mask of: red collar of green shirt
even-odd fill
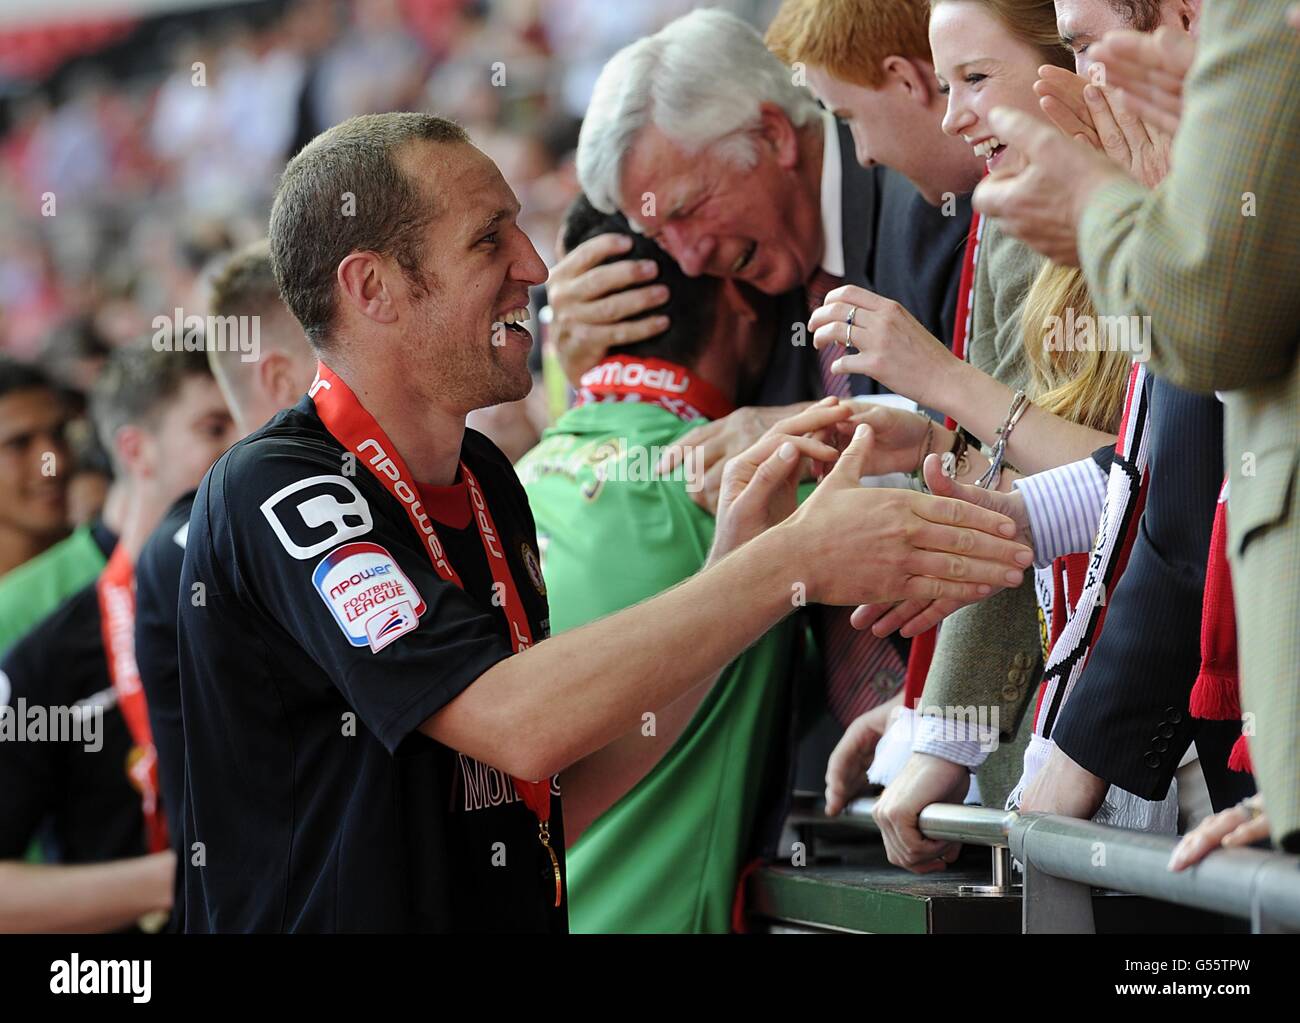
[[[617,355],[608,357],[582,376],[575,405],[579,406],[595,401],[642,401],[656,404],[672,412],[684,421],[702,418],[712,420],[723,418],[734,410],[733,404],[716,388],[685,367],[666,360]]]

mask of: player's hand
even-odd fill
[[[858,629],[870,628],[877,637],[884,637],[897,630],[904,638],[912,638],[933,627],[968,601],[949,599],[932,600],[912,599],[893,604],[872,604],[859,606],[850,617],[851,624]],[[932,453],[924,464],[924,478],[932,494],[964,500],[1006,516],[1016,524],[1016,540],[1032,550],[1033,544],[1028,516],[1023,497],[1017,490],[1008,493],[956,482],[944,475],[940,456]]]
[[[778,423],[811,407],[813,403],[803,402],[787,406],[755,407],[741,408],[722,418],[694,428],[683,435],[662,454],[658,467],[659,475],[669,475],[679,464],[688,463],[693,471],[702,475],[703,485],[691,491],[692,498],[703,508],[713,514],[717,514],[724,467],[729,459],[736,457],[754,444]]]
[[[886,405],[872,403],[856,413],[847,423],[837,427],[846,436],[850,436],[856,424],[865,424],[871,428],[871,443],[865,463],[867,476],[880,476],[895,472],[913,473],[921,467],[924,457],[930,451],[942,453],[951,449],[954,438],[953,432],[921,413]]]
[[[874,806],[873,817],[880,828],[889,861],[914,873],[923,874],[945,869],[960,854],[961,844],[927,839],[919,831],[919,815],[931,803],[962,803],[969,789],[971,773],[965,767],[931,755],[913,752],[894,782],[890,783]]]
[[[808,322],[815,347],[820,350],[830,345],[851,343],[858,351],[845,354],[836,360],[832,368],[838,374],[860,373],[877,380],[893,391],[926,406],[943,409],[948,405],[954,376],[964,365],[900,304],[859,287],[847,285],[831,290],[824,305],[814,311]],[[851,309],[855,315],[851,327],[847,321]]]
[[[825,794],[826,812],[828,816],[837,816],[848,803],[867,788],[866,773],[873,761],[876,748],[902,705],[903,695],[901,691],[896,697],[856,718],[848,727],[831,754],[827,765]]]
[[[632,238],[619,234],[606,234],[587,239],[563,257],[550,274],[546,292],[553,316],[549,336],[566,377],[576,387],[582,375],[602,360],[610,348],[651,338],[667,329],[670,321],[666,315],[640,316],[668,301],[668,287],[653,282],[659,271],[653,260],[623,260],[603,265],[606,259],[631,249]]]
[[[721,475],[714,542],[709,561],[715,561],[790,515],[797,506],[797,483],[808,474],[808,461],[826,464],[835,462],[839,455],[838,447],[828,442],[828,433],[852,414],[853,409],[832,397],[779,421],[760,438],[739,454],[727,461]]]
[[[859,424],[852,440],[814,492],[780,528],[791,550],[789,563],[800,573],[808,602],[836,605],[852,605],[913,598],[975,600],[1005,586],[1019,584],[1033,557],[1030,549],[1013,540],[1017,526],[1004,515],[954,498],[921,494],[914,491],[863,487],[858,483],[871,448],[870,427]]]

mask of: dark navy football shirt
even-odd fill
[[[511,652],[507,618],[498,600],[464,483],[421,491],[449,559],[466,590],[439,578],[403,506],[325,429],[308,397],[223,454],[203,481],[191,516],[180,586],[179,657],[186,757],[186,929],[199,931],[565,931],[566,907],[555,908],[554,869],[537,836],[539,825],[505,773],[425,737],[418,727]],[[461,456],[482,486],[536,642],[548,635],[548,609],[537,561],[534,523],[522,488],[507,458],[482,435],[467,429]],[[552,778],[551,845],[563,862],[564,841],[558,785]]]

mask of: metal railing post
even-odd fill
[[[1028,850],[1026,840],[1038,818],[1017,818],[1009,831],[1010,851],[1023,866],[1024,878],[1022,901],[1022,934],[1067,933],[1095,933],[1091,885],[1063,879],[1046,872],[1039,867]]]
[[[1250,914],[1251,927],[1254,933],[1294,933],[1300,930],[1300,864],[1292,857],[1263,865],[1255,875]]]

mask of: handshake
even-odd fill
[[[859,478],[900,468],[881,438],[895,416],[912,416],[892,409],[860,413],[851,405],[829,397],[816,405],[789,411],[734,456],[721,457],[737,436],[721,437],[726,420],[700,428],[709,434],[683,437],[682,446],[711,446],[720,477],[716,504],[717,524],[710,562],[715,562],[760,534],[777,529],[786,541],[777,549],[809,602],[860,606],[853,616],[856,627],[874,626],[878,634],[900,625],[912,635],[959,607],[1021,582],[1033,558],[1022,513],[1015,515],[1018,497],[955,483],[944,474],[937,453],[924,458],[923,474],[931,493],[862,487]],[[811,474],[821,481],[803,505],[797,505],[797,484]],[[666,466],[685,453],[669,452]]]

